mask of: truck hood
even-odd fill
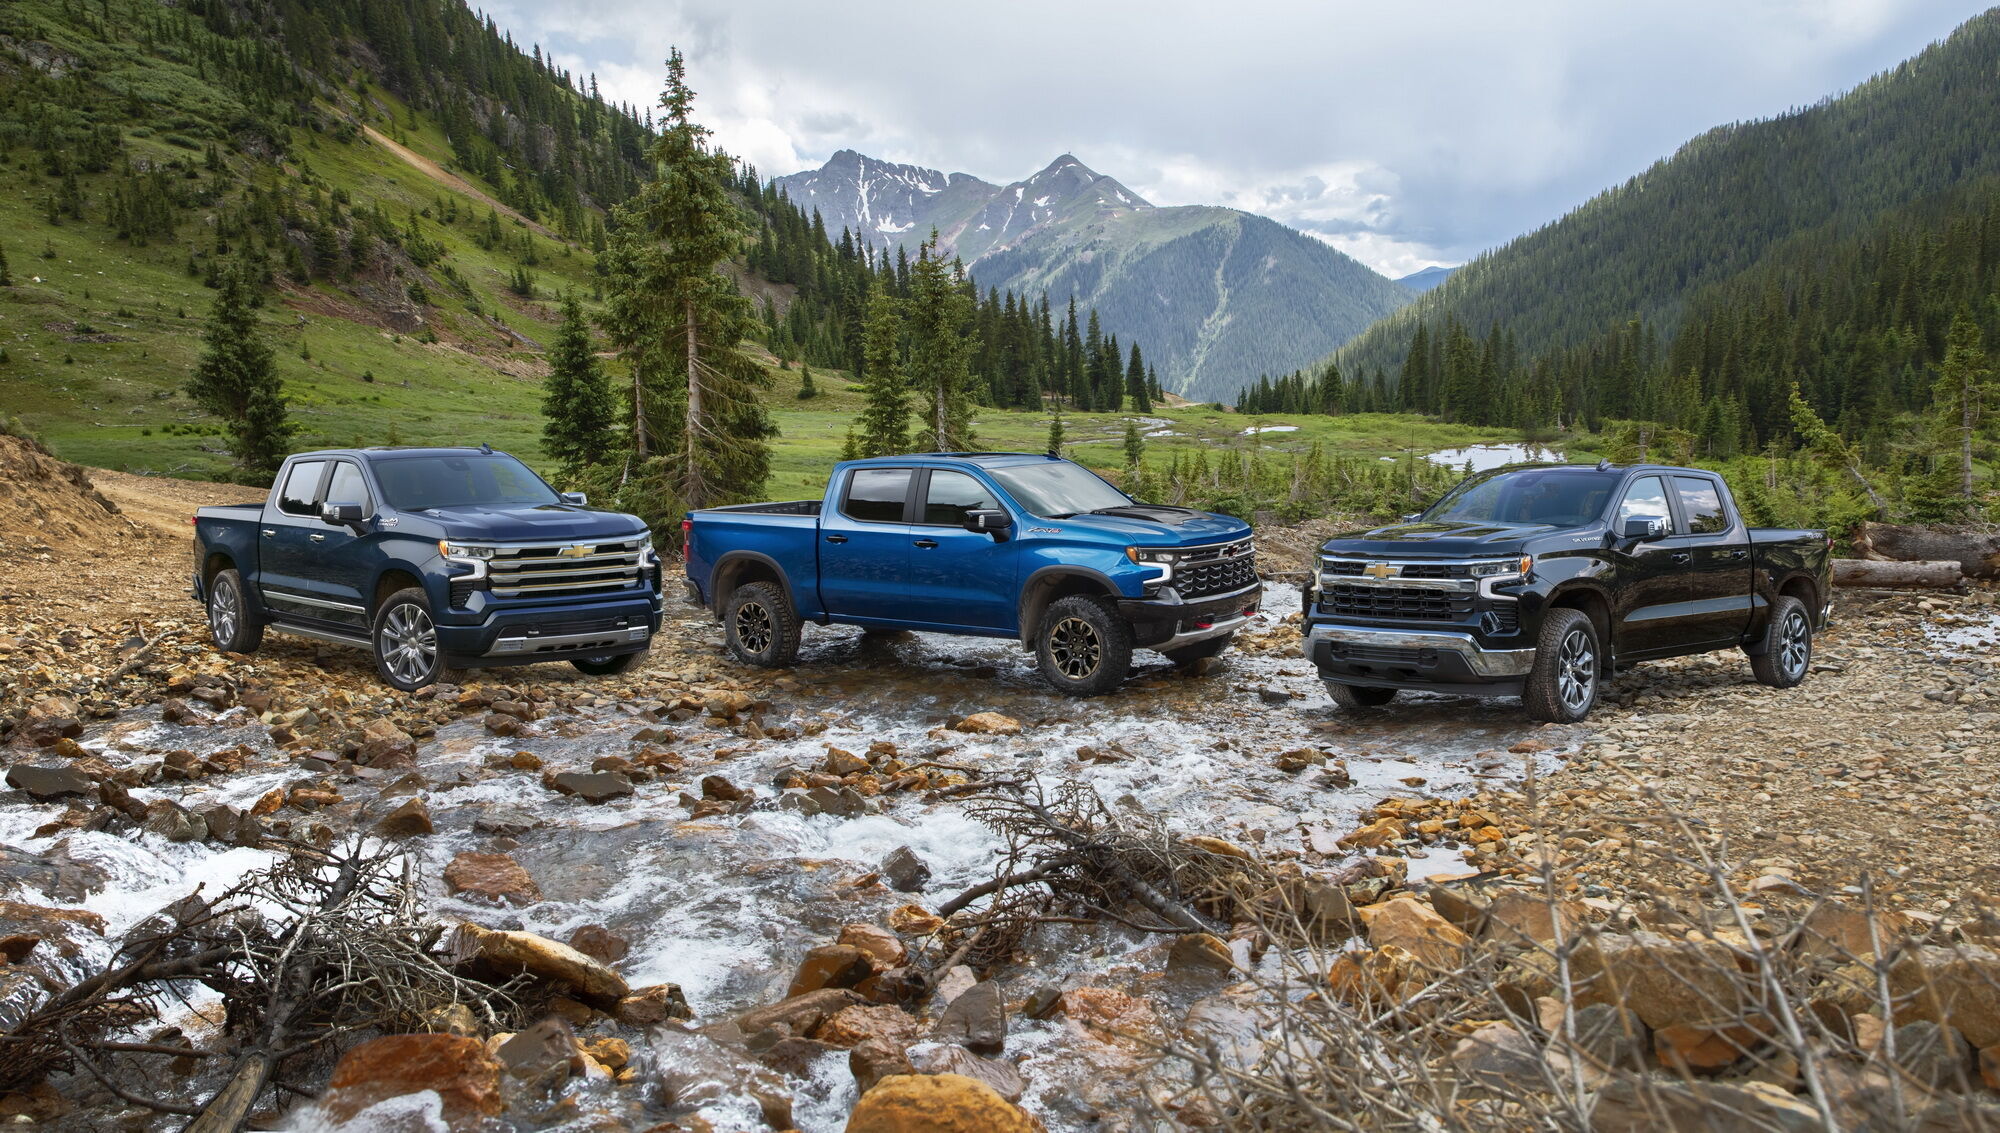
[[[1389,557],[1404,556],[1447,558],[1505,554],[1521,551],[1527,539],[1557,530],[1554,526],[1541,524],[1517,525],[1495,523],[1433,522],[1415,521],[1337,536],[1323,545],[1322,550],[1328,554],[1360,555]]]
[[[1081,514],[1059,521],[1065,529],[1105,534],[1139,545],[1159,547],[1196,546],[1250,536],[1252,530],[1244,520],[1183,508],[1141,504],[1106,512]],[[1030,519],[1029,526],[1045,522]]]
[[[476,541],[483,540],[507,542],[625,538],[647,530],[636,516],[567,504],[512,507],[458,507],[413,513],[438,526],[441,537]]]

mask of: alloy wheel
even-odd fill
[[[1069,617],[1058,622],[1050,633],[1049,652],[1057,668],[1065,677],[1075,680],[1086,678],[1096,671],[1102,655],[1102,642],[1095,627],[1083,618]]]
[[[1559,650],[1557,672],[1557,692],[1565,708],[1574,713],[1580,713],[1589,706],[1597,676],[1597,668],[1593,645],[1588,635],[1579,627],[1565,635]]]
[[[1779,648],[1781,665],[1788,679],[1802,674],[1808,661],[1810,652],[1810,631],[1805,615],[1794,608],[1787,616],[1781,629]]]
[[[209,615],[213,637],[218,646],[225,646],[233,642],[241,617],[241,606],[240,597],[234,584],[226,579],[217,579],[214,583],[210,598]]]
[[[747,602],[738,607],[735,617],[735,629],[738,641],[746,651],[752,654],[761,654],[769,647],[774,635],[773,623],[770,613],[763,604],[756,602]]]
[[[407,682],[420,681],[429,675],[436,662],[436,635],[432,619],[423,608],[413,603],[404,603],[391,610],[384,622],[379,644],[383,664],[396,679]]]

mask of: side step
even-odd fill
[[[272,620],[266,627],[269,631],[300,636],[331,644],[371,650],[372,646],[368,638],[344,634],[335,631],[306,627]]]

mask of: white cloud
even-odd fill
[[[837,148],[1010,182],[1066,150],[1160,204],[1215,203],[1256,211],[1311,232],[1392,275],[1433,262],[1455,263],[1561,214],[1712,126],[1811,103],[1909,55],[1971,14],[1941,0],[1690,0],[1654,7],[1587,0],[1431,0],[1423,4],[1286,3],[1279,0],[1161,0],[1148,4],[1026,0],[1004,7],[855,0],[840,5],[772,0],[501,0],[486,7],[521,42],[539,42],[581,75],[595,71],[608,97],[653,106],[670,45],[686,53],[699,116],[726,146],[772,176],[819,164]]]

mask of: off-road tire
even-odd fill
[[[1133,645],[1133,630],[1108,599],[1087,595],[1076,595],[1055,600],[1045,611],[1033,641],[1041,673],[1057,691],[1070,696],[1097,696],[1116,690],[1130,674]]]
[[[1585,720],[1596,703],[1607,668],[1607,660],[1594,623],[1582,610],[1560,608],[1546,611],[1538,637],[1534,665],[1526,679],[1522,694],[1523,706],[1529,718],[1540,722],[1573,723]]]
[[[415,691],[436,682],[445,670],[429,599],[423,588],[411,587],[392,593],[379,604],[371,621],[370,645],[379,677],[392,687],[405,692]]]
[[[769,581],[753,581],[739,586],[726,600],[722,613],[726,645],[737,658],[747,664],[765,668],[784,668],[794,664],[800,644],[802,626],[797,614],[779,586]]]
[[[1398,690],[1390,688],[1354,685],[1332,680],[1323,680],[1329,696],[1336,705],[1345,710],[1386,705],[1394,699]]]
[[[208,618],[213,642],[220,651],[234,653],[252,653],[260,647],[265,626],[264,620],[254,607],[240,573],[232,568],[217,573],[208,583]]]
[[[1184,667],[1200,661],[1217,657],[1227,650],[1233,641],[1234,634],[1230,633],[1198,642],[1169,651],[1162,651],[1162,655],[1175,665]]]
[[[625,673],[639,666],[646,659],[647,651],[643,650],[638,652],[606,657],[584,657],[572,659],[571,663],[575,669],[584,674],[592,676],[613,676]]]
[[[1812,629],[1810,613],[1798,598],[1785,596],[1773,603],[1760,651],[1750,655],[1752,672],[1759,683],[1776,688],[1791,688],[1803,683],[1810,671],[1812,656]]]

